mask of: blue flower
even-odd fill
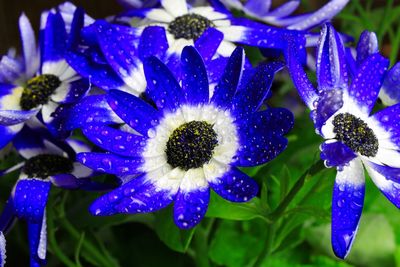
[[[206,213],[210,195],[210,187],[221,196],[231,201],[240,202],[248,201],[257,194],[258,188],[257,183],[237,168],[258,165],[270,161],[286,148],[287,140],[283,137],[293,126],[293,116],[288,110],[281,108],[270,108],[259,110],[269,92],[274,73],[284,66],[277,62],[260,65],[247,84],[241,78],[244,60],[244,50],[238,47],[230,57],[223,75],[215,89],[214,95],[210,96],[206,70],[202,59],[194,47],[185,47],[181,58],[183,74],[182,87],[165,65],[153,56],[145,60],[144,68],[148,86],[146,92],[148,98],[144,100],[124,92],[115,90],[110,91],[107,96],[110,107],[128,125],[122,129],[98,124],[87,125],[82,131],[95,144],[108,151],[107,153],[83,153],[78,155],[78,160],[92,169],[117,175],[124,182],[119,188],[101,197],[93,203],[90,209],[94,215],[110,215],[118,213],[131,213],[152,212],[163,208],[174,201],[174,219],[177,226],[184,229],[193,227],[199,223]]]
[[[347,58],[346,58],[352,75],[355,75],[362,62],[372,54],[379,52],[378,41],[375,32],[364,31],[360,36],[357,46],[355,50],[348,48],[346,51]],[[400,102],[400,63],[398,62],[391,68],[390,68],[385,77],[383,82],[382,87],[379,93],[379,97],[385,105],[390,106],[396,104]]]
[[[62,15],[58,12],[52,10],[43,14],[43,22],[40,39],[40,54],[36,45],[34,32],[28,20],[24,14],[20,18],[20,27],[24,59],[16,69],[17,63],[14,59],[11,69],[6,66],[5,61],[11,61],[11,57],[4,57],[1,66],[3,73],[12,73],[7,80],[2,79],[0,86],[0,133],[2,137],[0,144],[0,148],[8,143],[23,126],[25,122],[39,113],[42,121],[56,134],[61,133],[60,125],[64,114],[61,105],[75,102],[85,95],[89,87],[89,83],[86,79],[82,79],[68,64],[64,59],[64,55],[67,48],[67,42],[68,36]]]
[[[297,58],[298,43],[295,41],[289,45],[290,49],[286,55],[290,72],[294,82],[302,98],[310,109],[317,133],[326,140],[321,146],[321,157],[327,167],[337,167],[337,174],[333,191],[332,206],[332,245],[334,253],[341,258],[345,258],[349,251],[356,234],[364,202],[365,185],[364,168],[368,171],[369,175],[378,188],[396,207],[400,208],[400,145],[399,141],[400,131],[399,117],[400,105],[397,104],[371,114],[387,71],[388,60],[376,52],[368,55],[360,64],[350,82],[344,46],[340,37],[331,25],[327,24],[323,29],[317,55],[317,75],[318,89],[315,89],[308,79]]]
[[[300,0],[294,0],[288,1],[271,11],[271,0],[249,0],[245,1],[235,0],[210,0],[217,6],[222,4],[229,8],[231,8],[243,11],[247,15],[265,23],[283,27],[294,30],[308,30],[317,26],[331,19],[343,9],[350,0],[331,0],[319,9],[311,13],[299,15],[292,15],[298,7],[300,3]]]
[[[45,264],[46,254],[46,207],[50,190],[52,185],[66,189],[102,190],[107,189],[106,185],[98,184],[92,181],[89,177],[93,175],[92,170],[75,161],[76,152],[78,153],[90,151],[89,147],[81,141],[70,139],[62,143],[54,140],[50,133],[42,126],[34,125],[30,122],[16,136],[13,141],[14,146],[18,152],[25,160],[10,169],[0,172],[0,176],[20,169],[20,174],[9,199],[6,204],[3,211],[0,216],[0,231],[6,233],[10,230],[16,219],[26,220],[28,227],[31,266],[41,266]],[[0,238],[0,254],[3,259],[3,249],[1,237]]]
[[[131,17],[142,18],[139,22],[129,20],[136,29],[138,34],[147,26],[156,25],[163,27],[165,31],[168,43],[169,49],[168,53],[173,53],[179,56],[184,46],[194,45],[194,41],[200,37],[207,29],[213,28],[223,34],[223,39],[216,53],[227,58],[235,48],[234,42],[254,46],[266,48],[282,49],[286,47],[286,41],[287,36],[292,36],[303,35],[304,33],[296,31],[292,31],[272,27],[243,18],[236,18],[227,10],[223,8],[208,6],[192,6],[187,4],[185,0],[161,0],[161,7],[157,8],[137,9],[131,10],[122,14],[120,19],[124,20]]]

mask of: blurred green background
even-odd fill
[[[91,217],[87,212],[87,207],[99,194],[74,191],[67,192],[53,188],[47,211],[48,217],[48,266],[80,266],[123,267],[138,266],[142,267],[219,266],[241,267],[252,266],[292,267],[297,266],[381,266],[385,267],[400,266],[400,213],[378,190],[368,178],[364,211],[359,230],[353,249],[346,261],[339,261],[333,256],[330,246],[330,202],[335,170],[327,169],[313,176],[307,176],[300,192],[278,218],[272,218],[271,213],[285,198],[295,182],[318,158],[321,139],[316,135],[308,113],[302,105],[287,74],[283,72],[278,75],[273,86],[274,95],[270,102],[274,106],[286,106],[296,114],[295,128],[288,136],[290,141],[288,149],[275,160],[266,165],[244,170],[259,182],[261,190],[259,197],[246,204],[232,204],[213,194],[207,218],[193,231],[180,231],[173,225],[171,208],[154,214],[107,217],[103,218]],[[333,21],[338,30],[355,37],[355,42],[364,28],[377,33],[383,53],[391,59],[392,63],[397,60],[400,41],[400,1],[370,1],[352,1]],[[4,53],[12,46],[19,47],[19,40],[17,22],[19,14],[24,10],[37,30],[40,12],[62,2],[46,0],[25,1],[21,0],[10,1],[0,0],[0,53]],[[7,237],[7,266],[28,266],[28,254],[26,224],[19,221]],[[91,16],[99,19],[123,10],[115,1],[105,0],[72,1],[84,7]],[[4,203],[8,197],[16,178],[14,174],[2,177],[0,189],[0,202]],[[327,1],[302,1],[300,12],[312,11]],[[16,157],[12,154],[3,159],[1,166],[6,167],[16,162]]]

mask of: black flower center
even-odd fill
[[[333,130],[336,135],[336,139],[341,141],[350,148],[354,151],[359,153],[364,156],[371,157],[375,156],[378,152],[379,142],[371,128],[370,129],[365,122],[351,114],[347,113],[342,113],[335,116],[333,122],[334,128]]]
[[[51,74],[44,74],[35,77],[29,80],[23,91],[20,102],[20,105],[23,110],[29,110],[38,106],[44,104],[48,102],[49,98],[59,86],[61,83],[60,79],[56,76]]]
[[[37,156],[33,157],[26,161],[22,171],[26,174],[31,178],[41,178],[43,179],[53,175],[65,173],[70,173],[73,169],[73,164],[71,160],[67,158],[57,155],[46,154],[42,154]]]
[[[173,131],[167,143],[166,153],[167,155],[167,161],[173,168],[178,167],[184,170],[188,170],[194,168],[198,168],[209,162],[212,157],[214,149],[218,143],[216,132],[213,129],[211,124],[203,121],[192,121],[182,125]]]
[[[187,14],[182,16],[176,17],[173,21],[169,23],[168,30],[176,39],[183,38],[189,40],[195,40],[199,38],[209,27],[213,27],[214,25],[211,21],[204,17],[200,15],[196,14]]]

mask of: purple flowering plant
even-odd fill
[[[1,46],[0,77],[0,266],[107,266],[233,266],[398,266],[400,242],[400,104],[399,25],[400,5],[392,1],[382,4],[371,1],[332,0],[328,1],[194,0],[120,0],[92,4],[76,1],[36,10],[39,21],[30,21],[30,12],[18,14],[19,49]],[[102,3],[111,10],[99,17]]]

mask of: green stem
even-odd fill
[[[311,166],[307,171],[303,173],[293,186],[289,192],[278,206],[273,212],[268,215],[266,219],[270,221],[267,227],[267,239],[265,244],[257,259],[253,265],[253,267],[260,267],[264,261],[265,258],[273,252],[273,242],[275,234],[276,228],[276,222],[286,210],[287,208],[301,189],[306,181],[307,177],[316,175],[319,172],[325,168],[324,164],[322,160],[319,160]]]
[[[267,229],[267,239],[265,244],[257,259],[253,265],[253,267],[260,267],[264,261],[264,260],[268,255],[272,254],[272,247],[275,234],[275,224],[271,223],[272,224],[268,224]]]
[[[76,267],[75,263],[73,262],[64,254],[59,246],[55,237],[55,231],[52,213],[48,212],[50,218],[47,221],[49,231],[48,235],[49,243],[51,246],[52,251],[63,264],[68,267]]]
[[[268,215],[268,217],[271,221],[275,221],[280,218],[280,216],[284,213],[286,209],[297,194],[301,189],[307,177],[312,176],[313,176],[325,168],[324,164],[322,160],[319,160],[315,163],[304,173],[302,175],[296,182],[289,192],[286,196],[278,206],[272,213]]]
[[[210,219],[208,223],[208,224],[203,227],[200,224],[197,228],[194,235],[194,239],[195,257],[194,257],[196,264],[197,267],[209,267],[211,266],[208,258],[208,252],[209,248],[208,247],[209,235],[211,231],[215,221],[215,219]]]

